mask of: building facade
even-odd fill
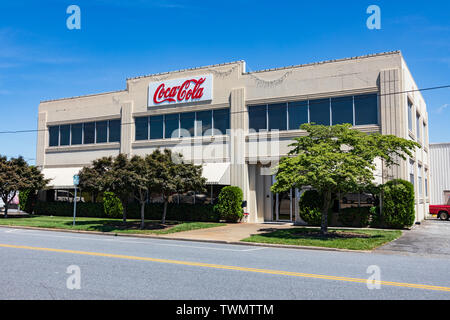
[[[434,143],[430,144],[431,170],[431,204],[439,205],[444,204],[450,205],[450,174],[449,170],[450,166],[450,143]]]
[[[306,134],[298,126],[306,122],[329,125],[340,123],[350,123],[357,129],[367,133],[380,132],[418,141],[424,148],[417,149],[413,157],[392,168],[386,168],[381,161],[377,162],[376,181],[382,183],[393,178],[402,178],[413,182],[416,190],[416,221],[422,220],[428,211],[430,193],[429,182],[428,117],[425,103],[400,52],[396,51],[358,57],[246,73],[244,61],[194,68],[127,79],[125,90],[43,102],[39,104],[37,154],[36,163],[51,180],[52,188],[73,188],[72,177],[81,167],[100,157],[123,153],[129,155],[145,155],[158,148],[168,148],[183,153],[185,159],[201,165],[213,193],[216,185],[235,185],[242,188],[247,205],[245,211],[249,213],[249,222],[292,220],[298,207],[299,190],[293,190],[285,194],[272,194],[270,188],[274,181],[273,170],[281,157],[287,155],[292,138]]]

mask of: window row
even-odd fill
[[[142,117],[135,117],[135,140],[163,139],[184,137],[201,136],[221,135],[225,134],[230,127],[230,110],[228,109],[222,109],[192,112],[170,114]]]
[[[119,119],[115,120],[109,120],[93,122],[80,123],[63,125],[53,126],[49,126],[49,146],[62,146],[101,143],[114,142],[120,142],[121,123]]]
[[[378,124],[378,99],[377,94],[365,94],[367,95],[350,96],[290,102],[250,106],[248,107],[249,119],[249,128],[256,131],[279,130],[294,130],[299,129],[300,125],[306,123],[313,123],[323,125],[331,125],[347,123],[354,125],[361,125]]]

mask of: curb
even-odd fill
[[[136,238],[145,238],[165,240],[171,240],[184,241],[197,242],[210,243],[225,244],[260,247],[274,248],[295,249],[311,250],[322,251],[343,252],[364,253],[372,253],[374,250],[355,250],[335,248],[289,245],[278,244],[262,243],[250,242],[236,241],[216,240],[200,239],[182,238],[166,236],[151,235],[135,234],[113,233],[100,232],[96,231],[74,230],[54,228],[31,227],[25,226],[12,226],[0,225],[0,228],[17,229],[39,230],[44,231],[62,232],[86,234],[109,236],[131,237]]]

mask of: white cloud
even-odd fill
[[[437,113],[440,114],[448,107],[449,107],[449,104],[445,104],[443,105],[436,110]]]

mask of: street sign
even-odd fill
[[[74,175],[73,178],[73,184],[76,186],[80,185],[79,184],[79,175]]]

